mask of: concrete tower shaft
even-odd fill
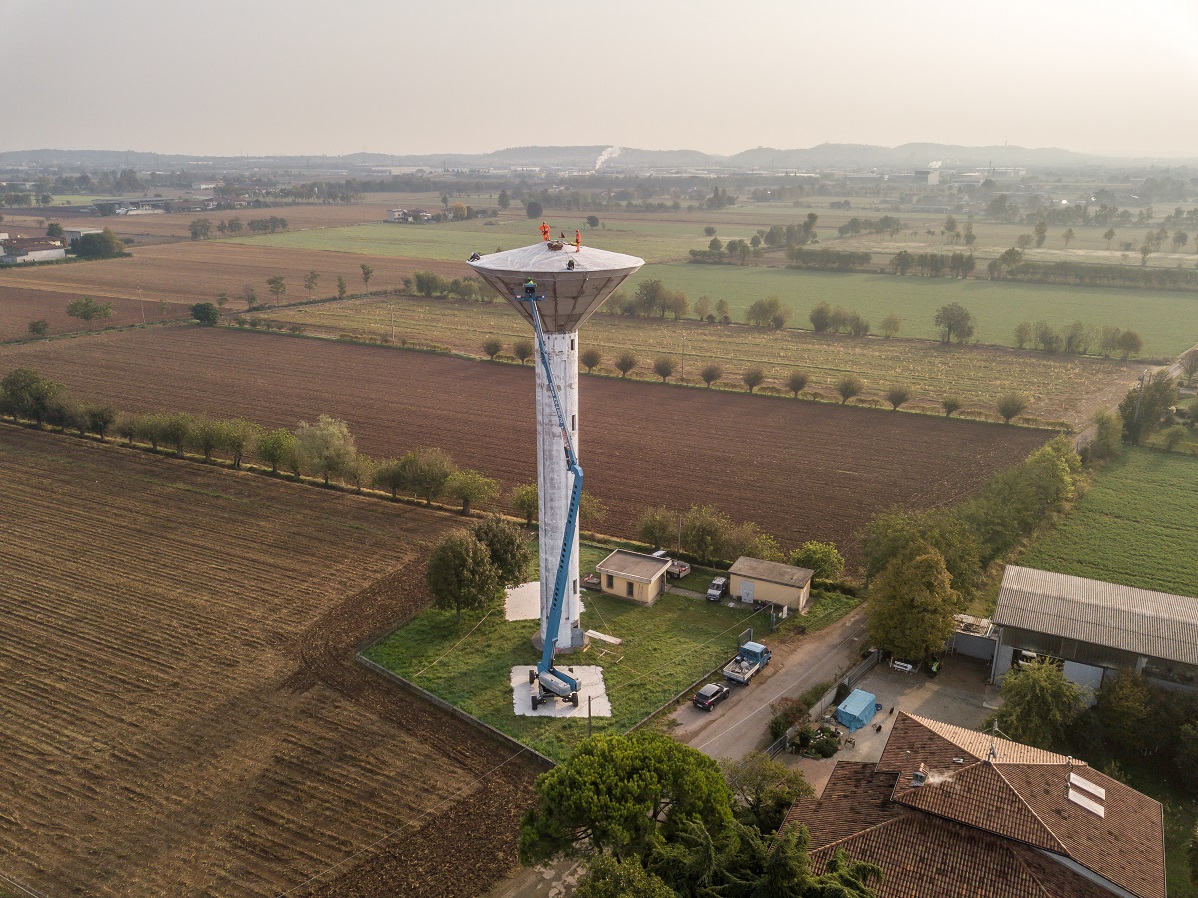
[[[543,367],[538,364],[536,378],[536,405],[537,423],[541,619],[540,636],[542,641],[546,638],[547,616],[552,600],[560,553],[564,537],[571,486],[559,423]],[[545,339],[549,362],[575,451],[582,463],[578,429],[578,334],[546,333]],[[583,635],[579,626],[580,604],[578,529],[572,534],[573,548],[569,563],[569,577],[557,639],[559,649],[577,648],[583,644]]]

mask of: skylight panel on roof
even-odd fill
[[[1100,817],[1105,817],[1104,807],[1100,804],[1087,796],[1083,793],[1070,788],[1068,791],[1068,799],[1072,802]]]
[[[1075,773],[1069,773],[1069,784],[1088,793],[1101,801],[1105,801],[1105,789],[1087,780]]]

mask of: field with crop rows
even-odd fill
[[[287,291],[282,300],[289,303],[307,298],[302,279],[314,269],[320,276],[315,296],[335,296],[337,275],[344,276],[349,293],[364,290],[360,267],[364,262],[375,268],[370,290],[397,287],[416,270],[431,269],[454,277],[462,266],[380,257],[301,250],[286,250],[253,244],[243,246],[211,241],[198,243],[179,243],[139,248],[133,257],[0,272],[0,284],[27,289],[89,295],[97,299],[137,299],[139,286],[147,303],[155,303],[164,298],[176,303],[215,302],[218,292],[230,294],[230,309],[242,309],[241,291],[246,284],[255,286],[259,302],[273,302],[265,280],[276,275],[284,275]]]
[[[43,221],[55,221],[68,229],[110,227],[120,238],[134,237],[133,251],[143,238],[155,242],[190,239],[190,223],[199,218],[207,218],[212,224],[212,237],[218,236],[215,228],[220,219],[240,218],[244,227],[252,219],[276,216],[286,219],[290,229],[331,228],[384,220],[388,209],[395,205],[379,195],[371,195],[368,202],[346,205],[287,205],[257,209],[250,208],[201,212],[110,216],[91,215],[68,217],[49,206],[41,215],[5,215],[5,229],[40,234],[44,228]],[[426,194],[423,199],[426,205],[429,198]]]
[[[581,347],[599,349],[604,360],[596,371],[617,376],[613,361],[625,350],[635,352],[641,364],[629,376],[657,380],[651,369],[655,357],[668,354],[677,364],[674,380],[701,385],[700,370],[710,362],[720,365],[724,374],[715,386],[743,392],[742,372],[749,367],[762,367],[768,379],[761,389],[784,392],[785,379],[794,369],[805,371],[811,379],[806,392],[836,401],[835,382],[847,372],[861,377],[866,387],[861,400],[885,405],[884,394],[891,385],[905,385],[913,391],[910,407],[939,413],[941,399],[951,394],[965,402],[966,414],[993,418],[996,399],[1009,391],[1021,392],[1031,400],[1027,414],[1045,421],[1066,421],[1076,426],[1087,423],[1095,406],[1116,404],[1143,367],[1140,363],[1061,357],[990,347],[965,347],[904,339],[858,338],[790,329],[778,332],[747,327],[705,325],[693,320],[634,319],[598,314],[584,327]],[[394,320],[394,340],[448,347],[458,352],[482,356],[482,341],[490,335],[500,339],[509,358],[514,341],[528,338],[527,328],[505,303],[472,303],[419,297],[365,298],[273,311],[268,318],[302,324],[307,331],[333,336],[348,333],[367,338],[391,338]]]
[[[452,517],[4,425],[0,427],[0,515],[7,524],[0,535],[0,708],[0,853],[5,873],[47,895],[144,896],[277,896],[407,824],[394,838],[310,885],[304,895],[477,895],[514,863],[515,826],[529,799],[532,771],[515,760],[479,785],[476,780],[512,752],[377,679],[350,660],[358,642],[425,607],[421,546],[455,523]],[[473,830],[469,843],[446,844],[444,830]]]
[[[1155,590],[1198,597],[1198,565],[1195,554],[1195,523],[1198,519],[1198,458],[1138,448],[1102,469],[1091,489],[1057,528],[1031,547],[1019,562],[1027,566]]]
[[[774,294],[794,310],[791,325],[810,328],[808,314],[814,306],[823,301],[857,311],[877,328],[884,317],[894,311],[903,318],[902,336],[939,339],[933,319],[938,308],[955,301],[972,311],[977,321],[975,340],[1012,347],[1014,327],[1020,322],[1044,320],[1058,329],[1078,319],[1096,328],[1109,325],[1136,330],[1144,340],[1144,357],[1171,359],[1198,341],[1198,298],[1188,294],[1159,291],[1037,285],[976,279],[958,280],[851,273],[829,273],[767,267],[716,266],[680,263],[667,265],[645,265],[622,289],[629,294],[645,279],[658,278],[670,289],[684,290],[692,302],[700,296],[727,300],[737,320],[743,320],[744,310],[755,300]]]
[[[10,287],[0,280],[0,341],[6,341],[30,338],[29,322],[44,319],[48,325],[47,334],[54,335],[88,330],[88,324],[66,314],[67,305],[79,295],[47,290],[34,290]],[[92,328],[133,325],[144,323],[158,323],[164,321],[189,318],[188,306],[169,301],[166,310],[162,309],[158,301],[139,302],[136,298],[104,300],[97,297],[98,301],[112,302],[112,318],[92,322]]]
[[[312,231],[290,232],[260,237],[231,239],[225,242],[262,244],[293,249],[313,249],[397,257],[453,261],[463,261],[476,251],[483,254],[520,247],[540,239],[535,226],[526,219],[508,217],[439,224],[416,225],[385,223]],[[639,256],[649,261],[669,261],[686,258],[690,249],[706,249],[710,238],[704,236],[702,227],[682,222],[640,220],[636,221],[615,220],[600,230],[589,230],[582,219],[567,221],[554,217],[558,233],[565,231],[569,242],[573,242],[576,228],[581,230],[584,243],[608,250]],[[753,232],[747,231],[743,236],[747,239]]]
[[[582,380],[581,454],[589,488],[611,508],[604,530],[629,536],[646,506],[714,503],[738,520],[754,520],[790,546],[814,538],[834,540],[858,563],[857,533],[881,509],[897,504],[926,507],[953,501],[979,487],[994,471],[1018,461],[1047,438],[1046,431],[782,399],[597,378]],[[267,426],[290,426],[324,412],[347,420],[362,451],[380,458],[422,446],[441,446],[463,466],[478,469],[508,485],[535,480],[533,370],[509,364],[476,362],[402,350],[227,329],[169,326],[96,335],[86,340],[0,347],[0,371],[26,364],[67,385],[79,398],[110,401],[123,410],[174,410],[249,418]]]

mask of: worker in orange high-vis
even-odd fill
[[[551,231],[549,227],[545,221],[543,221],[539,229],[541,234],[544,241],[549,241],[551,233]]]
[[[580,251],[581,241],[581,235],[580,230],[576,230],[575,241],[576,248],[576,252]]]

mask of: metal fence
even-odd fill
[[[788,741],[788,735],[784,735],[773,742],[766,750],[768,757],[772,759],[784,751],[787,747]]]
[[[809,714],[811,720],[816,721],[820,720],[824,714],[834,703],[839,688],[842,684],[851,689],[870,670],[878,663],[881,657],[881,652],[875,649],[859,663],[843,678],[826,692],[822,698],[811,707]]]

